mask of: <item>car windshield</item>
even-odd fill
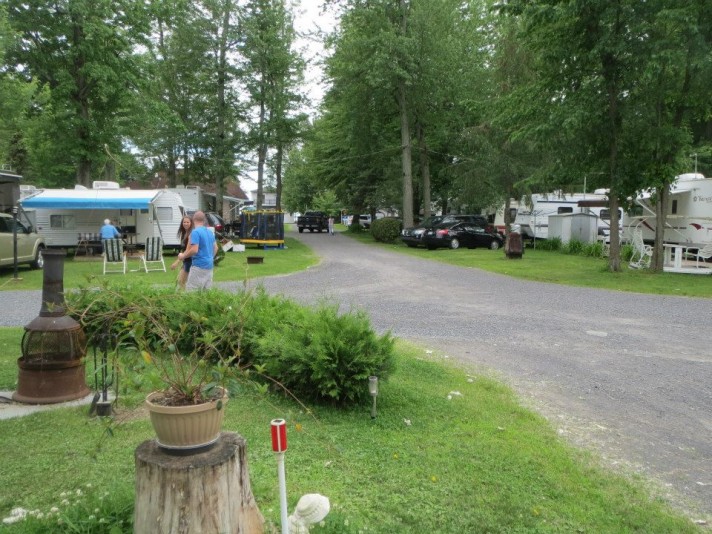
[[[429,216],[420,223],[417,225],[420,227],[430,227],[434,226],[438,224],[442,221],[443,217],[441,216]]]

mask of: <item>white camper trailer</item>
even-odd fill
[[[119,189],[103,187],[95,189],[89,189],[79,186],[75,189],[42,189],[20,200],[23,209],[33,215],[37,231],[45,238],[47,247],[77,247],[80,241],[87,240],[87,235],[96,237],[105,219],[110,219],[120,226],[125,236],[137,246],[144,246],[147,237],[161,237],[166,247],[179,248],[180,244],[177,233],[184,211],[181,197],[176,193],[164,190],[139,190]],[[97,241],[90,237],[88,241]]]
[[[697,247],[701,248],[712,242],[712,180],[699,173],[688,173],[677,176],[671,187],[663,241],[667,243],[687,244],[692,248]],[[644,241],[653,242],[655,238],[656,215],[652,191],[644,191],[635,200],[636,206],[624,215],[624,236],[631,240],[636,228],[642,231]]]
[[[166,190],[179,194],[182,198],[184,209],[192,212],[200,210],[201,211],[209,211],[203,190],[198,186],[180,186],[173,188],[166,188]]]
[[[519,225],[522,235],[531,239],[547,239],[549,235],[549,216],[554,215],[578,213],[592,213],[599,217],[598,225],[600,233],[604,233],[609,230],[609,223],[600,219],[600,212],[602,208],[581,208],[578,202],[595,200],[604,202],[608,199],[604,191],[598,190],[593,193],[574,193],[568,194],[557,192],[546,194],[531,194],[531,203],[524,197],[519,203],[515,224]]]

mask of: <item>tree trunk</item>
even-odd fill
[[[418,123],[417,128],[417,134],[419,147],[420,165],[423,187],[423,200],[424,218],[431,216],[431,188],[430,183],[429,160],[427,145],[425,139],[424,129],[421,123]]]
[[[405,91],[405,84],[402,80],[399,85],[398,94],[398,100],[400,111],[401,124],[402,162],[403,196],[403,223],[404,227],[411,227],[414,225],[413,216],[413,195],[411,151],[411,145]]]
[[[157,446],[155,440],[144,441],[135,451],[136,478],[135,493],[134,532],[138,534],[199,534],[213,532],[256,534],[262,533],[264,520],[253,497],[250,484],[245,440],[237,434],[224,432],[214,447],[206,451],[180,456],[168,454]]]
[[[283,150],[283,146],[280,141],[277,146],[275,167],[276,183],[276,210],[281,211],[282,180],[282,168]]]
[[[667,207],[669,200],[669,186],[666,181],[663,185],[656,188],[656,200],[655,211],[656,215],[655,236],[655,242],[651,264],[651,270],[658,272],[663,272],[664,254],[662,243],[664,243],[664,231],[666,223]]]

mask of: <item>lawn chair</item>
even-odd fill
[[[123,249],[123,241],[117,238],[115,239],[106,239],[102,241],[104,249],[104,259],[103,270],[104,274],[111,273],[119,273],[126,274],[127,262],[126,254]]]
[[[712,244],[706,244],[703,248],[699,249],[695,253],[689,252],[685,254],[687,258],[696,260],[696,267],[700,269],[700,259],[703,263],[712,257]]]
[[[631,245],[632,244],[634,250],[629,263],[629,267],[635,269],[648,268],[650,267],[653,251],[652,247],[644,243],[642,231],[640,229],[636,229],[633,233]]]
[[[139,256],[140,263],[146,272],[153,271],[161,271],[166,272],[166,269],[163,257],[163,245],[161,237],[150,237],[146,239],[146,243],[144,251]],[[155,267],[149,269],[149,264],[154,264]]]

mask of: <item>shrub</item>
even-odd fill
[[[368,390],[364,386],[371,374],[386,378],[393,369],[393,340],[389,334],[378,336],[372,329],[367,315],[363,312],[354,312],[338,315],[338,306],[323,306],[299,317],[299,328],[294,328],[294,320],[275,324],[269,334],[259,339],[255,357],[269,375],[279,377],[282,385],[298,397],[340,405],[356,403],[368,397]]]
[[[391,243],[396,242],[400,236],[402,228],[402,223],[399,219],[391,218],[386,218],[378,219],[372,222],[371,227],[371,233],[375,240],[380,242]]]
[[[569,254],[579,255],[583,255],[584,244],[581,240],[572,239],[563,247],[563,251]]]
[[[536,248],[541,250],[558,251],[562,249],[562,243],[561,238],[557,237],[555,238],[547,239],[536,242]]]
[[[113,311],[127,308],[126,304],[142,299],[149,299],[170,330],[177,334],[176,346],[185,354],[201,354],[200,340],[211,340],[210,349],[226,359],[236,356],[241,367],[256,367],[264,371],[271,382],[283,385],[301,400],[343,405],[360,401],[367,396],[367,378],[374,374],[385,379],[393,367],[393,341],[390,335],[377,336],[364,312],[355,312],[339,315],[337,307],[307,308],[283,297],[268,296],[264,291],[230,293],[221,291],[177,293],[172,289],[137,287],[120,285],[99,289],[84,289],[66,294],[68,312],[83,324],[90,343],[97,345],[100,333],[112,331],[115,335],[120,329],[120,324],[107,325],[102,318]],[[136,353],[136,360],[126,368],[141,369],[140,356]],[[160,348],[161,338],[156,334],[153,338],[156,348]],[[153,339],[147,325],[145,335],[148,340]],[[192,318],[186,325],[186,317]]]

